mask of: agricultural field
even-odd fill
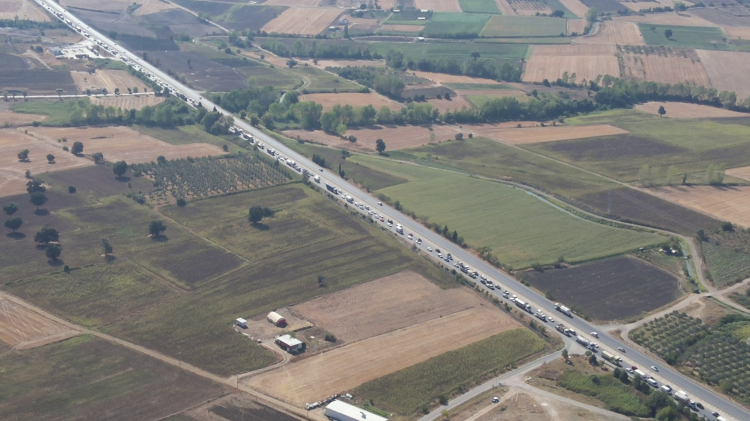
[[[20,126],[24,125],[28,125],[36,121],[40,122],[47,117],[43,115],[23,114],[5,111],[0,111],[0,124],[4,127]]]
[[[724,118],[747,118],[748,114],[733,111],[721,108],[697,104],[674,102],[656,102],[652,101],[644,104],[637,104],[634,108],[640,111],[644,111],[658,116],[659,107],[663,107],[667,112],[663,117],[677,119],[688,119],[709,118],[713,119]],[[727,172],[731,174],[731,170]]]
[[[509,0],[508,2],[512,10],[513,14],[523,16],[535,16],[537,13],[542,14],[549,14],[553,11],[546,2],[530,0]]]
[[[414,43],[380,42],[369,44],[371,52],[376,52],[385,57],[390,50],[400,50],[407,56],[416,61],[422,58],[431,58],[448,57],[456,59],[468,58],[472,52],[479,52],[483,58],[502,60],[517,60],[519,61],[525,57],[528,49],[528,45],[520,44],[498,44],[475,42],[458,42],[442,43],[436,42]],[[469,16],[488,16],[490,15],[465,14]],[[483,28],[479,28],[477,32]]]
[[[7,420],[33,419],[42,421],[59,419],[62,413],[69,419],[88,419],[94,414],[107,414],[108,419],[159,419],[223,394],[223,388],[214,383],[145,355],[87,335],[66,340],[62,342],[22,352],[7,352],[0,355],[0,364],[3,368],[3,381],[0,385],[0,392],[5,398],[0,403],[0,418]]]
[[[128,95],[124,96],[120,95],[118,96],[96,97],[89,98],[92,104],[101,105],[105,107],[111,107],[127,109],[134,109],[138,110],[146,106],[155,106],[164,101],[165,97],[158,97],[154,95]]]
[[[509,16],[514,16],[518,14],[514,10],[509,3],[509,0],[495,0],[497,7],[501,12],[502,15]]]
[[[429,37],[446,38],[473,38],[478,37],[492,15],[475,13],[474,14],[460,13],[442,12],[440,13],[435,13],[425,28],[424,35]]]
[[[750,181],[750,166],[746,167],[742,167],[734,168],[730,169],[725,172],[728,175],[745,180]]]
[[[524,192],[496,182],[475,179],[461,174],[401,164],[367,156],[357,156],[348,159],[406,179],[410,182],[378,190],[378,193],[400,201],[405,208],[440,225],[447,225],[458,232],[470,246],[476,248],[489,247],[501,262],[515,268],[525,268],[536,262],[544,264],[553,263],[562,255],[568,262],[579,262],[623,253],[638,247],[663,241],[663,237],[605,226],[573,217],[550,204]]]
[[[703,63],[695,50],[678,49],[660,46],[618,46],[617,56],[620,60],[620,76],[628,79],[645,80],[661,83],[689,83],[708,88],[712,85]],[[687,106],[692,104],[683,104]]]
[[[501,13],[496,4],[494,0],[459,0],[460,6],[463,12],[468,13],[480,13],[499,14]]]
[[[708,269],[708,274],[714,285],[720,288],[734,284],[742,281],[750,276],[750,239],[747,232],[738,229],[731,231],[717,231],[708,234],[708,240],[701,242],[700,244]]]
[[[229,395],[209,402],[197,408],[191,409],[182,413],[181,415],[187,417],[183,420],[182,418],[176,419],[169,418],[168,421],[185,421],[208,420],[217,420],[215,419],[230,421],[298,421],[298,418],[279,411],[275,409],[257,402],[253,396],[248,394],[243,393]]]
[[[711,7],[703,8],[697,8],[690,12],[718,26],[725,27],[746,27],[750,26],[750,19],[746,8],[738,4],[736,7],[716,8]]]
[[[56,89],[62,89],[64,94],[74,94],[79,92],[69,72],[65,71],[38,69],[31,69],[23,71],[16,69],[5,69],[0,69],[0,90],[5,91],[15,91],[19,94],[24,91],[30,94],[38,94],[57,95]]]
[[[234,6],[228,2],[219,2],[200,0],[175,0],[174,3],[193,11],[197,13],[203,13],[215,18],[221,16],[231,8]],[[259,11],[261,7],[258,7],[254,10]]]
[[[614,14],[618,11],[623,10],[628,10],[628,8],[622,5],[615,0],[581,0],[587,7],[591,8],[595,8],[601,13],[610,13]]]
[[[570,35],[576,34],[577,35],[581,35],[584,33],[587,22],[585,19],[569,19],[567,22],[567,34]]]
[[[358,399],[374,401],[377,406],[404,415],[412,415],[424,406],[429,406],[440,396],[450,396],[455,394],[466,385],[476,383],[488,377],[497,375],[507,370],[511,366],[545,348],[545,342],[534,333],[525,329],[515,329],[492,336],[467,346],[462,347],[377,379],[367,382],[353,390]]]
[[[119,88],[120,92],[127,92],[127,88],[137,88],[142,92],[148,87],[139,79],[122,70],[108,70],[99,70],[94,73],[75,71],[71,71],[71,76],[75,82],[80,92],[85,92],[86,90],[97,91],[105,90],[110,93],[114,93],[115,89]]]
[[[209,59],[200,53],[189,51],[168,51],[160,50],[148,52],[148,57],[155,62],[159,62],[161,68],[170,70],[185,78],[189,84],[200,90],[208,90],[214,92],[227,92],[233,89],[239,89],[248,87],[247,81],[248,77],[240,72],[241,68],[239,70]],[[237,58],[233,55],[226,55],[230,58]]]
[[[630,22],[607,21],[599,23],[599,29],[595,34],[583,37],[575,38],[573,42],[577,44],[606,44],[629,45],[645,45],[644,40],[640,32],[637,24]]]
[[[482,89],[491,89],[495,87],[509,86],[508,85],[504,85],[499,82],[489,79],[478,78],[470,76],[446,74],[444,73],[438,73],[418,71],[413,71],[414,75],[438,83],[442,84],[452,89],[454,89],[447,84],[457,84],[478,85],[482,87]]]
[[[164,10],[154,13],[138,16],[142,25],[147,25],[157,28],[168,28],[171,33],[178,35],[188,35],[192,37],[197,37],[207,35],[218,35],[224,32],[210,24],[197,20],[194,14],[176,7],[168,10]]]
[[[334,105],[350,105],[355,108],[368,105],[372,105],[375,109],[379,109],[384,105],[393,111],[397,111],[401,109],[403,105],[371,91],[370,93],[328,93],[308,94],[300,95],[300,101],[313,101],[323,106],[324,112],[332,109]]]
[[[750,53],[714,51],[699,50],[697,52],[704,66],[713,87],[720,91],[726,90],[736,92],[738,99],[750,97],[750,77],[747,72],[737,71],[737,69],[743,69],[750,65]]]
[[[21,301],[0,292],[0,340],[18,350],[25,350],[60,341],[79,334],[80,333],[39,313]]]
[[[647,45],[661,45],[670,47],[700,49],[705,50],[725,50],[729,51],[733,50],[733,46],[721,40],[726,37],[719,28],[713,27],[679,26],[646,24],[640,22],[639,27],[644,40]],[[665,38],[665,30],[671,30],[673,34],[669,39]]]
[[[427,100],[427,102],[442,113],[449,111],[457,111],[465,108],[470,109],[475,106],[470,95],[458,94],[452,95],[450,100],[431,98]],[[488,95],[482,95],[482,92],[471,92],[474,97],[480,96],[492,99],[502,96],[503,91],[493,91]],[[507,94],[512,96],[512,93]],[[501,95],[497,95],[499,92]]]
[[[669,304],[681,296],[678,286],[678,280],[674,275],[636,258],[628,256],[615,257],[566,269],[553,269],[542,272],[532,271],[525,273],[528,282],[539,291],[552,295],[556,301],[563,303],[595,320],[609,321],[626,319],[639,316]]]
[[[39,22],[49,22],[51,19],[47,14],[32,1],[26,0],[4,0],[0,6],[0,19],[7,20],[12,20],[16,18],[23,20],[27,20]]]
[[[541,17],[513,16],[492,16],[480,34],[483,37],[543,37],[563,35],[567,33],[567,21],[561,18]]]
[[[594,80],[599,76],[609,75],[616,76],[620,74],[618,61],[615,55],[617,48],[613,45],[580,45],[558,46],[546,46],[538,45],[531,47],[532,54],[525,65],[522,77],[523,82],[540,82],[545,79],[553,81],[562,77],[564,73],[571,75],[576,74],[576,80]]]
[[[355,92],[363,88],[361,85],[338,76],[311,66],[301,66],[291,69],[293,73],[303,78],[306,82],[303,89],[311,93],[318,92]]]
[[[254,86],[272,86],[277,89],[282,90],[291,90],[299,88],[304,85],[304,78],[298,73],[285,69],[260,66],[246,67],[235,70],[247,78],[248,84]],[[337,85],[331,81],[335,80],[335,76],[322,78],[318,76],[317,82],[324,86],[328,84]],[[342,78],[340,84],[346,86],[357,86],[350,82]]]
[[[288,33],[302,35],[316,35],[326,30],[330,24],[336,20],[342,13],[342,9],[318,7],[320,8],[290,8],[285,10],[277,17],[265,24],[261,29],[266,32],[271,33]]]
[[[283,132],[286,136],[310,141],[332,147],[365,152],[375,152],[376,139],[382,139],[385,143],[388,151],[404,149],[425,144],[453,139],[458,130],[449,126],[433,126],[432,131],[429,127],[415,126],[399,127],[378,126],[374,128],[348,129],[344,136],[355,136],[356,143],[318,130],[312,132],[303,130],[291,130]]]
[[[566,8],[571,12],[580,18],[584,18],[589,8],[589,7],[580,0],[559,0],[564,6]]]
[[[653,25],[685,26],[704,27],[715,27],[718,26],[698,16],[691,11],[686,13],[684,12],[679,14],[675,13],[663,13],[645,14],[641,16],[635,15],[612,18],[615,20],[619,20],[635,22],[641,24],[647,25],[648,28]]]
[[[476,134],[493,139],[500,142],[514,145],[521,144],[530,144],[602,136],[624,134],[628,133],[627,131],[611,125],[573,126],[556,126],[516,128],[509,128],[502,125],[483,124],[481,125],[465,125],[464,127]]]
[[[168,10],[174,9],[178,6],[172,4],[163,2],[159,0],[145,0],[141,6],[136,9],[133,13],[134,16],[142,16],[156,13]]]
[[[414,7],[419,10],[426,9],[437,12],[461,12],[462,10],[459,3],[459,0],[414,0]]]

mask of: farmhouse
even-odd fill
[[[279,327],[283,327],[287,325],[287,323],[284,317],[279,314],[275,312],[270,312],[267,316],[267,320],[275,325]]]
[[[287,335],[280,336],[276,338],[275,343],[283,349],[288,352],[293,353],[301,350],[304,344],[303,342],[295,338],[294,338],[287,334]]]
[[[325,415],[331,419],[342,421],[389,421],[385,418],[374,414],[354,406],[338,400],[334,400],[325,408]]]

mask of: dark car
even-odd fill
[[[697,402],[696,401],[696,406],[700,409],[702,410],[705,409],[703,405],[701,404],[703,403]]]

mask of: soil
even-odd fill
[[[588,7],[584,3],[579,0],[561,0],[561,3],[569,10],[574,14],[581,18],[585,17],[587,10],[588,12]]]
[[[575,43],[584,44],[607,44],[630,45],[645,45],[644,41],[637,24],[630,22],[604,21],[600,25],[600,29],[595,35],[576,38],[572,41]]]
[[[679,14],[675,13],[658,13],[646,14],[642,16],[634,15],[623,17],[618,17],[612,18],[616,21],[627,21],[641,23],[645,23],[657,25],[693,26],[706,27],[715,27],[718,26],[690,12],[683,12]]]
[[[27,114],[17,113],[6,111],[0,111],[0,125],[4,125],[7,123],[14,126],[26,125],[30,124],[35,121],[42,121],[47,117],[42,115]]]
[[[586,23],[586,19],[569,19],[567,22],[567,29],[568,35],[572,35],[574,32],[579,36],[583,34],[585,29]]]
[[[468,99],[465,95],[452,95],[450,100],[440,99],[434,98],[427,101],[430,104],[435,108],[437,108],[441,113],[445,113],[447,111],[457,111],[465,108],[469,109],[473,108],[473,104]],[[484,95],[481,93],[475,93],[468,90],[463,91],[476,95]],[[504,93],[507,91],[499,90],[493,93]],[[513,90],[508,92],[514,92]]]
[[[91,103],[107,107],[111,106],[117,108],[130,109],[134,109],[138,110],[146,106],[154,106],[159,104],[164,101],[164,97],[157,97],[153,95],[143,95],[133,96],[128,95],[124,96],[92,97],[91,99]]]
[[[597,76],[611,75],[616,77],[620,74],[618,61],[615,55],[616,49],[615,45],[594,44],[590,45],[579,44],[581,45],[539,46],[533,47],[531,56],[526,64],[522,79],[526,82],[540,82],[545,79],[553,81],[562,77],[566,71],[569,75],[576,74],[577,81],[585,80],[595,80]]]
[[[511,144],[527,144],[593,137],[622,134],[628,133],[627,131],[610,125],[578,126],[554,126],[519,128],[506,128],[501,126],[485,124],[486,125],[464,126],[471,129],[475,134],[488,137],[501,142]]]
[[[79,334],[79,332],[45,317],[32,309],[19,300],[12,300],[4,293],[0,292],[0,340],[20,350],[30,349],[36,347],[63,340]]]
[[[136,87],[142,92],[144,88],[148,88],[141,80],[132,76],[125,71],[119,70],[99,70],[94,73],[75,71],[71,71],[71,76],[82,93],[87,89],[96,90],[106,89],[110,93],[114,93],[116,88],[119,88],[120,92],[127,92],[127,89]]]
[[[183,415],[187,416],[194,420],[201,421],[295,421],[300,419],[264,405],[257,402],[257,399],[246,393],[234,393],[209,402],[196,408],[184,412]]]
[[[750,204],[750,187],[740,186],[678,186],[676,187],[664,187],[648,189],[648,192],[668,201],[679,204],[714,217],[720,220],[725,220],[750,228],[750,213],[746,212]]]
[[[717,326],[720,322],[722,317],[733,312],[720,305],[708,298],[702,298],[686,308],[682,311],[692,317],[701,319],[706,325]]]
[[[656,47],[654,51],[643,53],[636,51],[637,47],[632,49],[627,49],[618,53],[623,62],[621,77],[664,83],[682,83],[686,82],[702,86],[711,87],[711,82],[701,60],[694,50],[663,48],[665,47]],[[649,49],[655,47],[644,47]]]
[[[491,79],[485,79],[468,76],[437,73],[418,71],[412,72],[419,77],[439,83],[465,83],[474,84],[497,85],[501,84],[501,83]]]
[[[418,126],[376,126],[369,128],[353,129],[346,131],[345,136],[353,135],[357,138],[356,142],[351,142],[334,135],[330,135],[318,130],[314,131],[294,130],[284,131],[285,135],[294,138],[298,138],[333,147],[356,151],[369,152],[375,152],[376,139],[383,139],[387,148],[386,152],[390,150],[398,150],[453,139],[458,130],[450,126],[434,125],[431,132],[428,127]],[[434,139],[431,139],[431,133],[435,134]]]
[[[460,5],[458,0],[415,0],[415,9],[427,9],[431,11],[438,12],[462,12]]]
[[[750,53],[697,50],[698,55],[700,58],[711,82],[712,87],[720,91],[726,90],[736,92],[738,100],[750,96],[750,72],[745,71],[750,65]]]
[[[287,323],[286,327],[278,327],[267,320],[266,315],[260,315],[250,320],[247,320],[247,329],[243,329],[235,326],[235,329],[255,340],[259,339],[264,340],[271,340],[278,336],[291,332],[295,332],[300,330],[309,328],[315,326],[311,322],[301,317],[298,313],[287,308],[283,308],[274,310],[283,316]]]
[[[50,17],[32,1],[28,0],[4,0],[0,5],[0,19],[9,20],[15,19],[16,17],[21,20],[28,20],[42,22],[50,22]]]
[[[314,101],[323,106],[324,112],[332,109],[334,105],[338,104],[343,105],[350,105],[356,108],[368,105],[372,105],[378,111],[382,106],[386,106],[393,111],[397,111],[401,109],[403,105],[378,94],[372,93],[324,93],[301,95],[299,101]]]
[[[284,11],[276,18],[267,23],[263,26],[262,30],[270,33],[274,32],[281,33],[290,33],[304,35],[317,35],[324,31],[342,14],[342,10],[337,8],[299,8],[293,7]]]
[[[675,102],[652,102],[635,105],[635,109],[658,115],[659,106],[663,106],[667,112],[663,117],[670,118],[681,119],[704,118],[717,118],[740,117],[747,117],[747,114],[710,106],[695,104]]]

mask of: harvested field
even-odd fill
[[[107,107],[111,106],[116,108],[133,109],[139,110],[145,106],[154,106],[164,101],[165,97],[157,97],[154,95],[117,95],[119,96],[97,97],[91,97],[91,103]]]
[[[466,83],[471,84],[500,85],[501,83],[491,79],[485,79],[468,76],[437,73],[418,71],[414,71],[413,74],[419,77],[439,83]]]
[[[469,109],[473,108],[473,105],[465,95],[457,95],[453,96],[452,95],[450,100],[441,99],[433,98],[426,101],[442,113],[449,111],[460,110],[465,107]],[[478,92],[470,92],[470,94],[475,95],[483,95]],[[499,92],[492,92],[492,94],[496,94]]]
[[[567,32],[567,25],[566,20],[558,18],[530,16],[512,16],[492,15],[487,23],[481,31],[481,37],[496,38],[509,37],[513,38],[524,37],[554,37]]]
[[[246,380],[245,384],[269,394],[299,405],[350,389],[366,382],[400,370],[445,353],[519,326],[519,324],[494,307],[487,305],[465,310],[412,325],[408,327],[346,345],[264,373]]]
[[[190,417],[186,419],[169,417],[169,421],[280,421],[299,421],[298,417],[289,415],[276,409],[260,404],[254,396],[244,393],[239,393],[226,396],[209,402],[197,408],[188,410],[182,414]]]
[[[643,104],[637,104],[634,109],[647,112],[654,114],[658,114],[659,107],[663,106],[667,112],[663,117],[679,119],[708,118],[720,118],[743,117],[748,117],[748,114],[728,110],[721,108],[697,104],[674,102],[652,102],[654,101]]]
[[[382,25],[380,28],[381,31],[390,32],[411,32],[418,33],[420,32],[425,28],[421,25]]]
[[[122,70],[99,70],[92,74],[87,72],[79,71],[71,71],[71,76],[79,89],[82,93],[88,89],[93,91],[106,89],[110,93],[114,93],[116,88],[119,88],[121,92],[127,92],[127,88],[133,88],[137,87],[140,91],[147,87],[144,82]]]
[[[515,145],[546,142],[611,135],[624,134],[628,133],[628,131],[609,125],[579,126],[555,126],[539,127],[517,128],[506,128],[495,125],[487,125],[463,126],[466,128],[470,128],[472,132],[501,142]]]
[[[62,89],[64,94],[78,93],[77,88],[69,72],[65,71],[32,69],[23,71],[16,69],[0,68],[0,90],[24,90],[31,93],[55,94],[56,89]]]
[[[466,310],[481,307],[484,301],[471,291],[463,288],[442,289],[415,272],[407,270],[359,285],[339,292],[314,299],[292,307],[292,309],[348,343],[355,342]],[[378,319],[378,323],[371,322]]]
[[[588,10],[588,6],[579,0],[559,0],[563,5],[574,14],[581,18],[584,18]]]
[[[460,5],[458,0],[415,0],[415,9],[427,9],[434,12],[462,12]]]
[[[81,9],[87,9],[96,11],[111,12],[119,13],[125,11],[128,5],[132,3],[128,0],[113,0],[104,2],[97,0],[62,0],[60,4],[66,7],[69,7]]]
[[[720,220],[724,220],[750,228],[750,213],[746,210],[750,209],[750,187],[741,186],[735,187],[695,186],[690,187],[684,186],[677,187],[665,187],[649,189],[647,191],[665,200],[676,203],[712,216]]]
[[[729,38],[746,40],[750,39],[750,27],[722,27],[723,31],[727,34]]]
[[[612,18],[616,21],[625,21],[650,24],[661,25],[688,26],[709,27],[715,27],[716,25],[694,14],[684,12],[679,14],[673,13],[662,13],[646,14],[642,16],[635,15]]]
[[[321,4],[321,0],[268,0],[264,2],[263,1],[263,5],[273,5],[286,6],[306,8],[312,8],[317,7]]]
[[[452,127],[434,125],[432,132],[426,127],[417,126],[397,127],[388,127],[378,126],[377,128],[351,129],[346,132],[345,136],[354,135],[358,140],[353,143],[335,136],[329,135],[322,131],[289,130],[283,133],[290,137],[303,139],[333,147],[365,152],[374,152],[376,139],[384,139],[388,150],[396,150],[405,149],[430,143],[440,142],[446,140],[453,139],[458,130]],[[431,137],[431,133],[435,134],[434,141]]]
[[[727,170],[726,169],[726,174],[735,177],[750,181],[750,165],[745,167],[734,168]]]
[[[697,52],[704,66],[713,87],[720,91],[726,90],[736,92],[739,101],[740,100],[750,96],[750,72],[744,71],[738,71],[738,69],[748,69],[750,66],[750,53],[698,50]]]
[[[575,73],[578,80],[594,80],[597,76],[604,75],[619,76],[619,64],[615,55],[616,49],[615,45],[575,45],[543,46],[532,46],[532,54],[525,66],[522,80],[526,82],[540,82],[545,79],[552,80],[558,79],[566,72],[570,75]]]
[[[267,32],[288,33],[304,35],[316,35],[322,32],[342,13],[342,9],[332,8],[317,8],[313,9],[307,8],[289,8],[283,12],[277,17],[264,25],[262,30]]]
[[[610,321],[634,317],[659,308],[679,298],[678,279],[673,275],[641,260],[630,256],[621,256],[565,269],[549,270],[542,273],[534,271],[525,274],[531,285],[543,293],[550,292],[561,302],[569,307],[578,308],[593,319]]]
[[[647,9],[657,7],[661,7],[661,4],[654,1],[639,1],[633,0],[635,1],[619,1],[619,3],[628,8],[636,12],[638,12],[643,9]]]
[[[618,54],[622,59],[623,67],[621,71],[621,77],[670,84],[686,82],[700,86],[711,87],[711,82],[701,60],[695,50],[677,49],[650,46],[646,47],[618,47]]]
[[[176,6],[170,3],[160,0],[145,0],[140,7],[133,12],[133,16],[141,16],[151,14],[168,10],[176,8]]]
[[[25,114],[6,111],[0,111],[0,125],[4,125],[9,124],[13,126],[24,125],[30,124],[35,121],[42,121],[47,117],[43,115]]]
[[[212,155],[221,155],[225,153],[218,146],[201,143],[188,144],[175,146],[149,136],[140,133],[128,127],[119,126],[112,127],[78,128],[47,128],[39,127],[29,131],[30,135],[51,145],[59,145],[57,139],[66,137],[69,145],[76,141],[84,143],[84,153],[103,152],[105,160],[112,162],[123,160],[129,163],[141,163],[154,161],[158,155],[163,155],[167,160],[184,158],[188,156],[197,157]]]
[[[511,0],[510,2],[511,6],[516,14],[522,16],[534,16],[538,13],[548,15],[552,13],[552,9],[545,3],[531,0]]]
[[[575,38],[573,42],[579,44],[608,44],[631,45],[646,45],[636,23],[629,22],[605,21],[600,23],[598,32],[594,35]]]
[[[689,12],[700,17],[718,26],[727,27],[746,27],[750,26],[750,17],[748,14],[747,10],[741,7],[739,14],[730,13],[734,10],[731,8],[697,8]]]
[[[336,104],[344,105],[347,104],[356,107],[360,107],[368,105],[372,105],[376,110],[383,106],[385,106],[395,111],[400,110],[403,106],[397,102],[375,93],[331,93],[309,94],[300,96],[300,101],[313,101],[322,105],[324,111],[328,111]]]
[[[58,341],[74,336],[80,333],[48,318],[39,313],[21,301],[0,291],[0,340],[18,349],[28,349]]]
[[[585,30],[586,25],[587,21],[584,19],[569,19],[567,22],[567,35],[571,35],[574,33],[581,35]]]
[[[41,22],[49,22],[50,18],[43,10],[36,6],[32,0],[4,0],[0,2],[0,19],[8,20],[12,20],[16,17],[21,20],[27,20]]]
[[[511,7],[507,0],[495,0],[496,5],[499,10],[501,11],[502,15],[508,16],[512,16],[516,15],[516,14],[515,10]]]

